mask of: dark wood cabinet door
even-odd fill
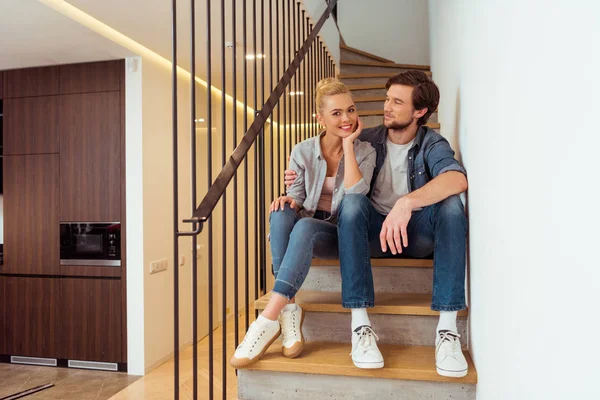
[[[3,139],[4,155],[28,154],[59,153],[58,119],[59,115],[59,96],[45,96],[43,97],[35,97],[8,99],[4,100],[3,109],[3,124],[4,128]]]
[[[0,275],[0,336],[3,340],[0,340],[0,354],[8,354],[6,347],[6,340],[3,339],[6,338],[6,330],[5,332],[6,326],[6,290],[5,290],[8,278]]]
[[[52,66],[50,67],[45,67],[9,70],[4,72],[4,98],[27,97],[53,95],[59,95],[59,66]]]
[[[118,60],[114,61],[109,61],[80,64],[60,65],[60,94],[68,94],[109,91],[119,91],[121,75],[123,74],[124,64],[124,60]]]
[[[59,222],[58,215],[59,203],[59,154],[50,154],[46,155],[32,155],[4,156],[4,265],[0,267],[1,273],[55,275],[59,269]]]
[[[62,278],[60,292],[60,304],[62,326],[61,331],[61,347],[60,357],[69,359],[91,361],[114,362],[121,362],[121,281],[114,279],[94,279]]]
[[[0,99],[3,99],[3,80],[4,72],[2,71],[0,71]]]
[[[60,131],[60,188],[60,221],[101,221],[120,222],[121,176],[120,92],[104,92],[61,96]]]
[[[4,354],[23,356],[56,358],[59,351],[59,345],[61,338],[59,330],[59,321],[60,317],[58,305],[59,285],[58,279],[48,278],[16,277],[2,277],[4,292],[3,300],[0,306],[4,308],[4,321],[2,339],[4,343]]]

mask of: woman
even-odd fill
[[[326,128],[321,134],[297,144],[291,153],[290,168],[297,172],[297,177],[286,195],[275,200],[270,207],[270,235],[273,270],[276,280],[268,304],[256,321],[252,323],[230,362],[235,368],[244,368],[259,360],[270,345],[283,333],[283,356],[294,358],[302,352],[304,340],[301,330],[305,312],[294,303],[294,297],[307,276],[313,255],[320,258],[336,258],[338,245],[336,219],[337,209],[345,193],[368,193],[376,158],[375,150],[369,143],[358,141],[362,126],[349,90],[344,84],[331,77],[319,82],[316,91],[317,121]]]

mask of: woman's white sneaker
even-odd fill
[[[305,342],[302,332],[302,328],[304,317],[304,312],[301,307],[296,305],[295,310],[291,310],[283,311],[280,315],[280,322],[282,331],[283,343],[282,351],[284,356],[290,358],[295,358],[302,352]]]
[[[466,376],[468,369],[468,365],[462,351],[458,333],[447,330],[440,330],[436,339],[436,351],[435,353],[437,373],[442,376],[459,378]]]
[[[378,337],[370,326],[364,325],[354,330],[352,334],[352,352],[350,353],[353,362],[356,367],[366,369],[384,368],[384,362],[383,357],[377,346]]]
[[[243,340],[239,345],[229,363],[235,368],[244,368],[254,363],[259,360],[273,342],[280,336],[281,330],[279,322],[269,320],[260,315],[257,320],[251,324]]]

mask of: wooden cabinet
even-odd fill
[[[115,61],[110,61],[79,64],[73,64],[60,66],[60,94],[70,94],[94,92],[115,91],[120,91],[120,81],[124,67],[124,60],[117,60]]]
[[[60,217],[61,221],[107,221],[112,222],[121,221],[120,205],[121,199],[121,135],[120,128],[121,108],[119,91],[61,96],[60,131],[61,136],[60,141]]]
[[[3,107],[4,111],[3,124],[3,141],[4,155],[28,154],[59,153],[59,118],[59,96],[45,96],[41,97],[17,98],[4,100]]]
[[[46,67],[19,69],[5,71],[3,79],[4,83],[4,89],[3,94],[4,98],[28,97],[53,95],[59,94],[59,66]]]
[[[0,267],[1,273],[54,275],[58,273],[59,261],[59,222],[58,215],[59,203],[59,154],[33,155],[4,156],[4,265]]]
[[[60,305],[62,325],[60,358],[109,362],[122,362],[122,351],[121,334],[122,330],[121,309],[121,281],[114,279],[91,279],[65,278],[61,280],[60,297]]]
[[[3,294],[1,305],[4,319],[0,333],[4,342],[2,354],[6,354],[23,356],[55,358],[59,350],[59,342],[61,341],[59,313],[58,307],[59,279],[22,277],[0,277],[0,294]]]
[[[4,72],[2,71],[0,71],[0,99],[3,99],[3,80]]]

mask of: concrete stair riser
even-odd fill
[[[476,386],[472,384],[463,384],[399,380],[389,379],[357,377],[344,377],[324,375],[291,373],[268,371],[240,370],[238,376],[239,388],[238,395],[240,400],[268,400],[273,399],[306,400],[353,400],[376,399],[413,400],[476,400]]]
[[[381,267],[380,267],[372,268],[375,291],[378,293],[392,292],[403,293],[432,293],[433,272],[432,268]],[[336,266],[327,267],[317,266],[312,266],[302,288],[302,290],[336,292],[341,292],[341,277],[340,268]]]
[[[340,72],[342,74],[367,73],[388,73],[391,75],[393,75],[400,72],[404,72],[413,69],[408,67],[396,67],[398,66],[390,67],[379,66],[363,65],[354,65],[340,64],[341,69]]]
[[[377,314],[369,313],[369,318],[374,329],[380,339],[379,343],[384,344],[420,346],[434,346],[436,329],[439,318],[435,316],[405,315]],[[307,341],[346,343],[350,346],[351,334],[351,313],[346,313],[307,312],[303,326],[303,333]],[[467,317],[458,317],[457,322],[458,332],[461,336],[461,344],[463,348],[467,349]]]

